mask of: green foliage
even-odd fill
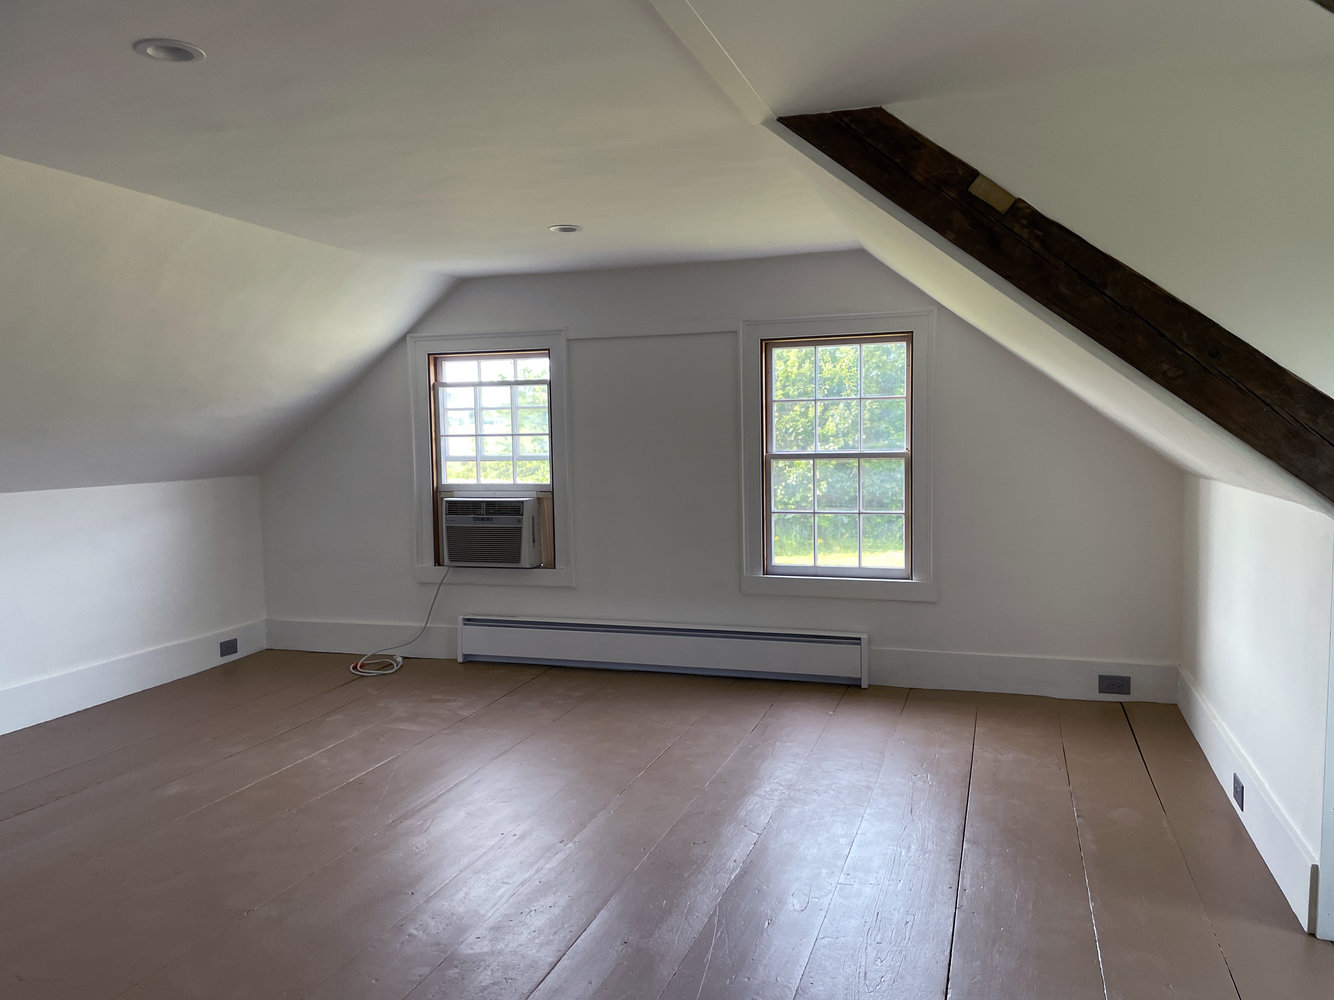
[[[542,484],[550,483],[551,479],[550,467],[548,461],[517,461],[515,465],[515,483]]]
[[[856,398],[859,394],[859,349],[857,344],[822,346],[817,349],[817,378],[818,396],[823,399],[838,398]]]
[[[901,568],[905,567],[904,516],[899,514],[870,514],[862,516],[863,553],[862,566],[881,568]]]
[[[813,514],[773,514],[773,563],[781,565],[813,565],[814,534],[813,525]]]
[[[816,462],[815,472],[817,508],[822,511],[856,511],[858,507],[858,462],[854,459],[822,460]]]
[[[861,466],[862,488],[862,506],[865,511],[903,511],[905,496],[905,462],[901,459],[864,459]]]
[[[862,352],[863,372],[863,396],[906,396],[908,347],[903,341],[863,345]]]
[[[776,402],[774,406],[774,429],[775,447],[776,451],[801,452],[809,452],[815,450],[814,402]]]
[[[865,414],[863,445],[866,451],[902,451],[906,444],[906,401],[902,399],[869,399],[863,402]]]
[[[812,485],[812,462],[808,460],[774,460],[771,465],[772,506],[774,510],[811,510],[813,494]]]
[[[772,353],[773,375],[773,395],[775,399],[810,399],[815,397],[815,349],[811,347],[775,348]]]
[[[482,434],[507,434],[512,432],[512,411],[506,407],[505,409],[485,409],[481,411],[482,425]]]
[[[817,514],[816,539],[817,564],[825,566],[858,566],[858,518],[856,514]]]
[[[545,408],[522,408],[517,411],[518,417],[518,431],[522,434],[546,434],[549,429],[549,411]]]

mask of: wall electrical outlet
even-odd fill
[[[1239,810],[1244,811],[1244,785],[1238,774],[1234,773],[1233,778],[1233,797]]]
[[[237,638],[230,638],[219,643],[219,656],[222,657],[236,655],[238,651],[238,642]]]
[[[1098,693],[1125,696],[1129,696],[1131,692],[1131,678],[1126,675],[1098,675]]]

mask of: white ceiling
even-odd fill
[[[852,238],[800,179],[781,149],[744,123],[644,2],[607,0],[230,0],[214,3],[155,0],[9,0],[0,34],[0,152],[347,249],[409,261],[456,275],[745,256],[852,245]],[[133,54],[130,43],[142,36],[178,37],[204,48],[208,58],[192,64],[156,63]],[[546,227],[571,221],[586,228],[575,236],[553,236]]]
[[[802,175],[799,156],[760,127],[754,107],[784,113],[883,104],[1036,205],[1191,302],[1329,392],[1334,391],[1334,283],[1326,278],[1334,230],[1334,16],[1309,0],[559,0],[115,0],[7,0],[0,12],[0,193],[12,218],[0,235],[0,346],[6,350],[0,397],[0,445],[11,469],[62,469],[58,486],[247,472],[403,330],[446,282],[419,269],[457,276],[767,255],[855,245],[857,236]],[[201,64],[160,64],[135,56],[129,45],[141,36],[181,37],[209,52]],[[34,488],[51,477],[10,471],[0,489]],[[572,221],[587,228],[571,237],[548,234],[546,226]]]

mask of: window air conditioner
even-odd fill
[[[482,497],[440,497],[438,510],[442,560],[445,565],[483,567],[536,567],[541,565],[538,502],[536,498]]]

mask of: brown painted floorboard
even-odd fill
[[[352,679],[347,656],[271,651],[0,739],[0,995],[8,1000],[308,997],[312,1000],[671,998],[1076,1000],[1081,997],[1328,1000],[1334,981],[1334,947],[1302,934],[1174,707],[570,669],[412,660],[392,677]]]

